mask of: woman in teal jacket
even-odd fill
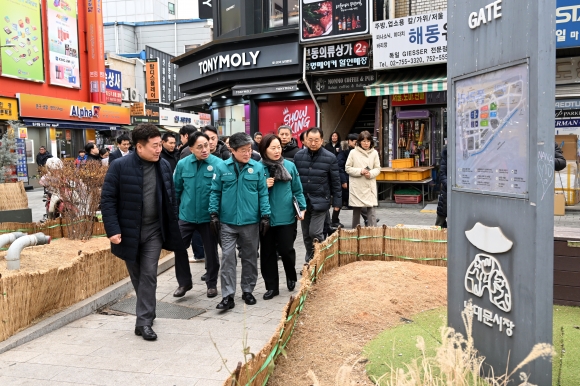
[[[281,257],[285,272],[288,291],[294,290],[297,279],[295,266],[296,256],[294,245],[297,234],[297,219],[303,220],[306,204],[298,172],[294,164],[282,157],[282,148],[280,138],[273,134],[267,134],[260,143],[259,148],[266,175],[271,209],[270,222],[270,230],[264,235],[260,235],[260,257],[261,271],[267,290],[263,297],[266,301],[279,294],[279,281],[277,255]],[[294,203],[294,197],[297,201],[300,211],[300,217],[298,217]]]

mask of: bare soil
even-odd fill
[[[0,277],[14,275],[24,272],[42,272],[54,268],[66,266],[82,253],[91,253],[110,248],[110,241],[106,238],[93,238],[87,241],[63,239],[52,240],[50,244],[25,248],[21,254],[20,270],[7,270],[5,256],[7,251],[0,251]]]
[[[292,338],[286,348],[286,357],[280,356],[268,385],[272,386],[313,385],[314,383],[307,375],[309,369],[313,371],[321,386],[334,386],[339,368],[344,365],[352,365],[362,359],[363,361],[356,364],[351,375],[351,384],[360,385],[372,385],[365,372],[361,349],[381,331],[402,323],[401,318],[409,318],[414,314],[445,305],[447,300],[447,268],[404,262],[393,262],[373,261],[371,262],[357,262],[336,269],[328,273],[312,288],[300,317]]]

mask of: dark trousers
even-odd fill
[[[266,235],[260,237],[260,265],[261,273],[265,283],[266,290],[279,290],[279,279],[277,257],[277,253],[281,257],[287,280],[297,281],[295,265],[296,261],[296,253],[294,248],[294,244],[297,234],[297,223],[287,225],[275,226],[270,228]]]
[[[315,211],[307,210],[301,225],[306,252],[305,261],[308,262],[313,258],[314,250],[314,239],[316,239],[320,242],[324,241],[324,227],[325,219],[329,216],[328,211]]]
[[[151,326],[155,317],[157,276],[158,264],[163,242],[160,228],[158,228],[142,234],[141,242],[139,246],[139,252],[136,262],[125,261],[137,297],[136,308],[136,316],[137,314],[136,326]]]
[[[216,288],[220,265],[219,261],[217,248],[218,244],[217,239],[211,230],[209,223],[194,224],[185,221],[179,220],[179,225],[182,238],[184,245],[190,245],[195,231],[200,233],[205,253],[207,272],[207,277],[206,282],[207,288]],[[175,268],[176,276],[179,286],[188,286],[192,284],[192,276],[189,263],[188,253],[186,249],[181,251],[175,251]]]
[[[191,244],[194,256],[194,258],[199,260],[204,259],[205,255],[204,250],[203,240],[200,233],[198,231],[194,231],[193,234]]]

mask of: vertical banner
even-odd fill
[[[65,1],[57,0],[52,0],[47,2],[47,20],[49,44],[50,70],[50,83],[54,85],[75,88],[80,88],[78,41],[77,22],[78,9],[76,0]]]
[[[18,155],[16,169],[17,177],[18,181],[22,181],[28,183],[28,171],[26,149],[26,139],[16,138],[16,151]]]
[[[96,4],[95,22],[96,26],[97,47],[99,55],[98,56],[99,80],[99,99],[101,104],[106,104],[106,86],[105,59],[104,55],[105,51],[104,46],[104,36],[103,13],[103,0],[94,0]]]
[[[149,103],[159,103],[160,99],[160,88],[159,63],[157,58],[153,58],[149,59],[146,59],[146,97]]]
[[[121,72],[116,70],[106,69],[106,77],[107,81],[106,88],[106,101],[109,103],[122,104],[122,81]]]
[[[44,82],[44,63],[41,18],[41,4],[39,0],[29,0],[25,1],[13,0],[0,0],[0,9],[2,13],[0,21],[0,45],[14,45],[14,47],[6,47],[0,48],[1,54],[1,72],[2,76],[40,82]]]
[[[96,103],[106,103],[106,83],[104,59],[103,40],[102,0],[87,0],[87,7],[86,11],[87,23],[87,40],[89,56],[88,66],[89,68],[89,79],[90,101]]]

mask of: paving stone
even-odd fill
[[[4,362],[4,365],[0,364],[0,377],[4,376],[18,378],[40,380],[49,380],[65,369],[65,367],[60,365],[40,364],[26,362],[20,363],[12,363]]]

